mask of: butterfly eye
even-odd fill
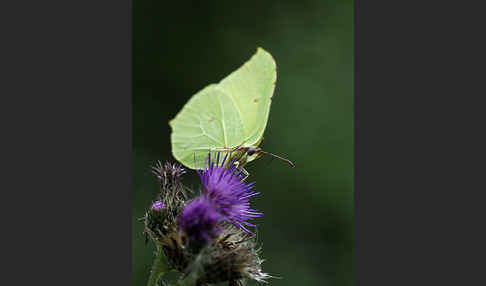
[[[247,155],[250,156],[251,156],[259,152],[260,150],[260,148],[256,147],[247,147]]]

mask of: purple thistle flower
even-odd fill
[[[159,211],[163,209],[164,207],[164,205],[162,201],[157,201],[153,203],[151,208],[152,210]]]
[[[260,193],[252,191],[254,183],[247,184],[243,182],[241,177],[242,171],[237,169],[232,161],[227,168],[223,167],[228,155],[227,154],[219,165],[220,154],[218,151],[216,162],[211,162],[211,157],[209,153],[207,163],[204,170],[198,170],[203,186],[203,195],[211,201],[213,206],[221,215],[223,220],[225,220],[248,233],[252,233],[244,226],[256,226],[248,222],[248,220],[262,216],[264,214],[250,208],[249,198]]]
[[[208,242],[215,236],[220,233],[221,229],[217,225],[220,220],[220,216],[214,209],[210,201],[209,201],[203,196],[201,196],[196,198],[186,205],[178,218],[178,223],[179,229],[185,232],[191,240],[203,242]]]

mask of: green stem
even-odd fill
[[[157,250],[156,256],[155,256],[154,260],[148,281],[147,286],[156,286],[158,281],[163,274],[168,270],[168,266],[166,257],[161,246],[156,246]]]

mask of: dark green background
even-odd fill
[[[277,160],[262,158],[249,165],[247,169],[251,174],[249,181],[257,181],[257,190],[263,192],[253,200],[252,207],[265,212],[264,218],[257,219],[259,240],[263,244],[264,271],[283,278],[270,280],[271,285],[354,285],[353,142],[353,1],[181,1],[163,4],[160,0],[133,0],[133,27],[133,168],[132,269],[133,285],[145,285],[152,259],[152,244],[145,245],[142,233],[143,225],[138,221],[158,191],[158,186],[149,168],[157,160],[173,160],[170,149],[170,130],[168,123],[194,93],[209,84],[217,82],[249,59],[259,45],[270,52],[277,62],[277,83],[262,149],[290,158],[297,166],[293,169]],[[187,185],[198,187],[198,177],[192,171],[184,178]]]

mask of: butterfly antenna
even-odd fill
[[[272,153],[261,150],[260,152],[264,154],[266,154],[272,156],[281,160],[285,162],[290,165],[290,167],[294,168],[295,166],[291,161],[285,158],[279,156]]]

